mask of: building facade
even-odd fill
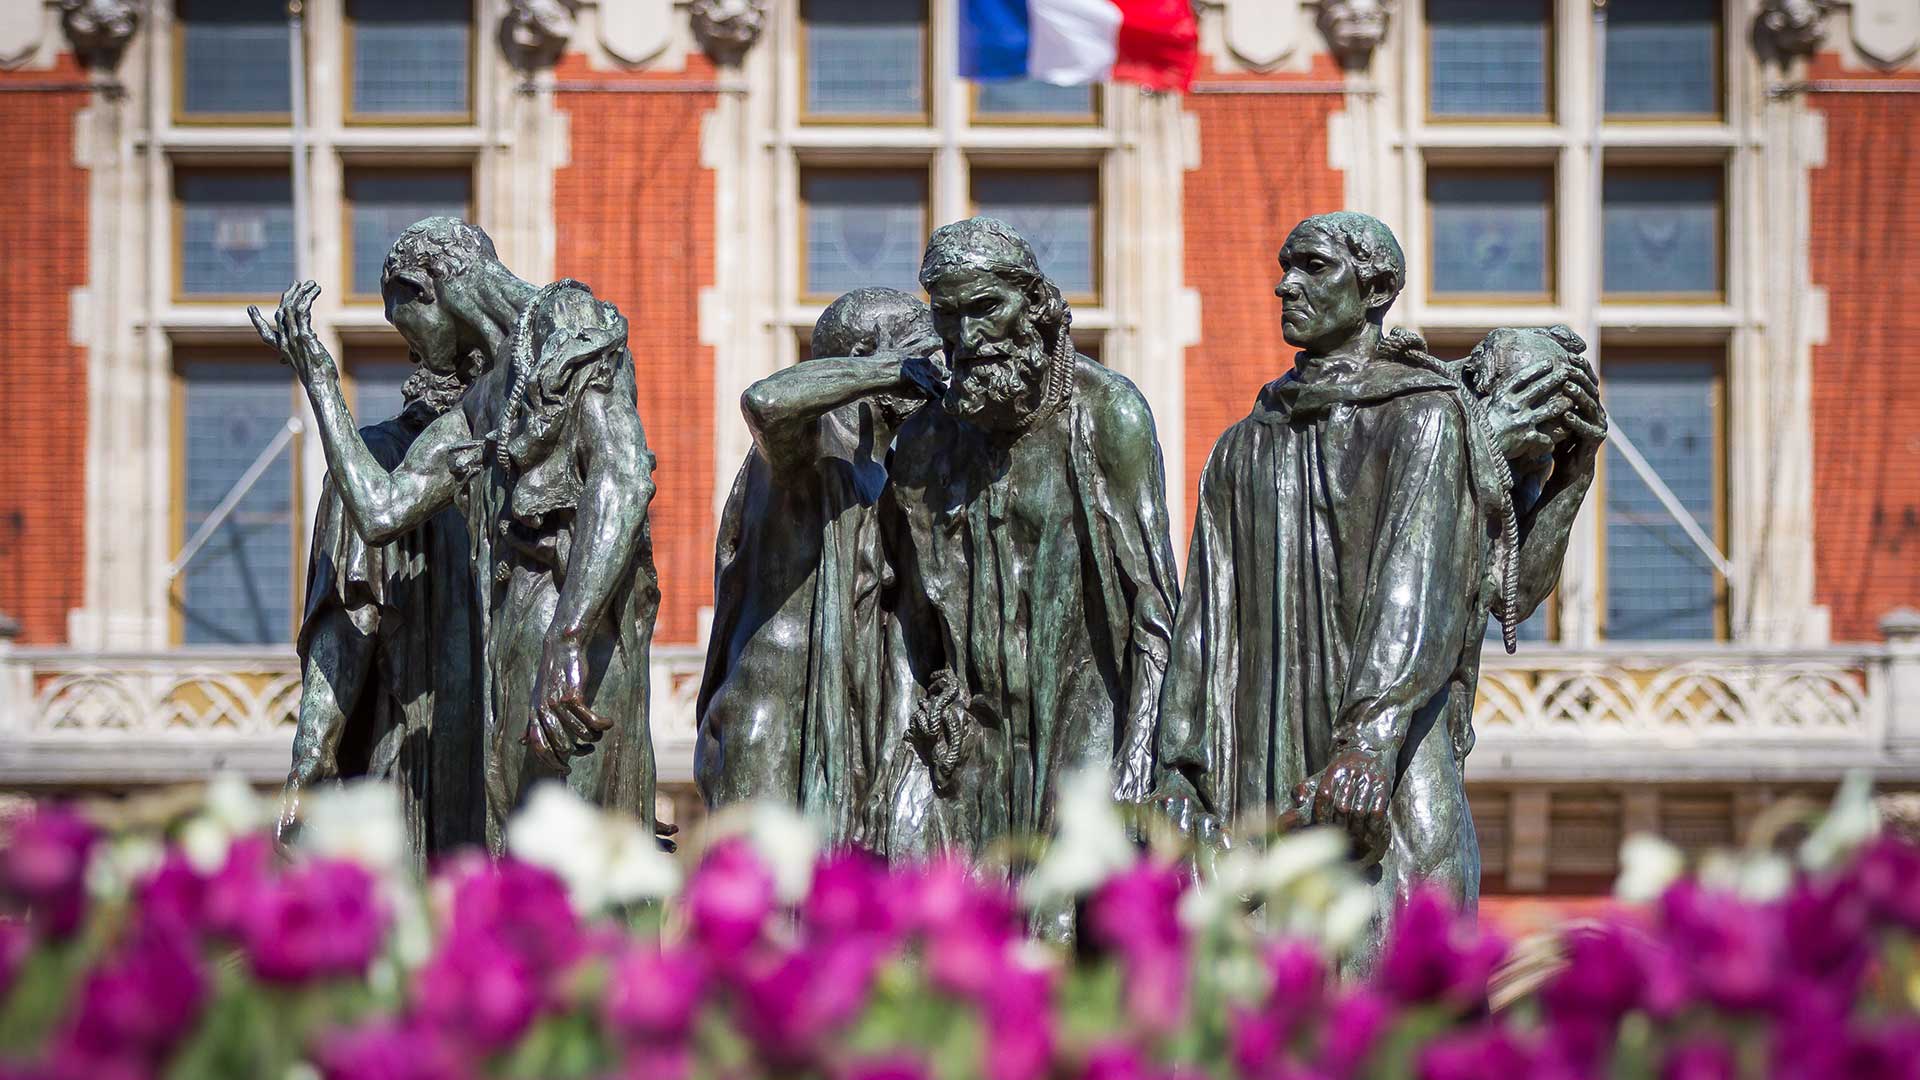
[[[1492,892],[1582,891],[1609,874],[1623,832],[1653,827],[1693,847],[1738,839],[1767,803],[1869,766],[1894,786],[1920,781],[1920,479],[1920,281],[1903,268],[1920,243],[1920,9],[1909,0],[1445,0],[1197,0],[1203,55],[1190,94],[965,82],[956,73],[957,0],[304,0],[297,23],[269,0],[8,0],[0,6],[0,188],[13,203],[0,218],[0,402],[10,425],[0,523],[0,784],[122,786],[196,777],[224,764],[268,781],[284,773],[298,684],[290,652],[322,463],[291,377],[256,341],[244,311],[306,275],[326,287],[314,311],[363,419],[392,415],[408,360],[380,309],[379,263],[398,229],[429,212],[471,216],[523,277],[583,279],[629,316],[643,419],[659,461],[653,530],[664,597],[656,639],[656,742],[684,807],[718,509],[749,443],[736,404],[745,385],[804,356],[812,320],[835,294],[864,283],[910,287],[930,228],[977,211],[1005,217],[1029,237],[1072,301],[1078,347],[1137,382],[1155,410],[1180,548],[1198,475],[1215,440],[1290,363],[1272,290],[1277,246],[1301,216],[1351,206],[1387,220],[1410,255],[1409,282],[1391,317],[1456,356],[1494,325],[1568,324],[1590,341],[1617,432],[1555,598],[1524,627],[1519,655],[1488,658],[1469,773]]]

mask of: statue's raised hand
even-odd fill
[[[249,315],[262,341],[276,350],[284,361],[292,367],[303,385],[312,386],[319,382],[332,382],[338,379],[338,366],[312,327],[311,306],[321,287],[314,281],[304,281],[289,287],[283,295],[271,324],[256,306],[248,306]]]
[[[570,772],[569,758],[587,754],[613,723],[591,710],[587,702],[585,660],[580,644],[568,636],[549,637],[534,687],[533,712],[522,740],[536,759],[562,776]]]

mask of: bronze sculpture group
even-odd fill
[[[1384,902],[1429,879],[1471,905],[1480,863],[1462,775],[1482,643],[1491,620],[1512,649],[1514,629],[1552,589],[1607,426],[1583,342],[1565,328],[1495,330],[1461,363],[1436,360],[1416,335],[1383,325],[1406,276],[1401,248],[1379,220],[1348,211],[1301,221],[1280,251],[1284,336],[1300,352],[1217,444],[1202,477],[1186,576],[1177,580],[1155,421],[1132,383],[1073,349],[1070,306],[1020,236],[999,220],[972,217],[932,234],[919,277],[930,303],[894,289],[857,289],[828,307],[815,327],[810,359],[752,385],[741,399],[753,445],[728,498],[717,537],[714,622],[698,704],[697,783],[710,806],[775,799],[816,816],[830,840],[903,860],[947,852],[978,858],[1001,838],[1049,833],[1060,778],[1087,765],[1109,769],[1115,799],[1160,811],[1196,839],[1219,842],[1252,820],[1326,824],[1346,830]],[[500,847],[500,822],[535,780],[561,776],[592,801],[652,817],[654,770],[647,726],[647,653],[658,597],[647,531],[652,462],[639,421],[623,317],[576,281],[537,288],[506,271],[477,227],[439,217],[403,233],[382,275],[387,314],[421,364],[402,416],[357,433],[307,313],[317,286],[296,285],[259,332],[294,367],[313,402],[331,478],[320,512],[301,649],[306,681],[284,830],[296,829],[299,791],[327,777],[368,772],[403,787],[419,857],[468,842]],[[1071,910],[1037,912],[1041,933],[1071,934]]]

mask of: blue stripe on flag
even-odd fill
[[[976,79],[1007,79],[1025,77],[1029,44],[1028,13],[1025,0],[961,0],[959,26],[959,72],[965,77]]]

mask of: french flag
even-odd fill
[[[978,80],[1027,78],[1062,86],[1116,80],[1138,83],[1158,90],[1185,90],[1190,86],[1197,59],[1198,30],[1190,0],[961,0],[960,69],[964,76]]]

